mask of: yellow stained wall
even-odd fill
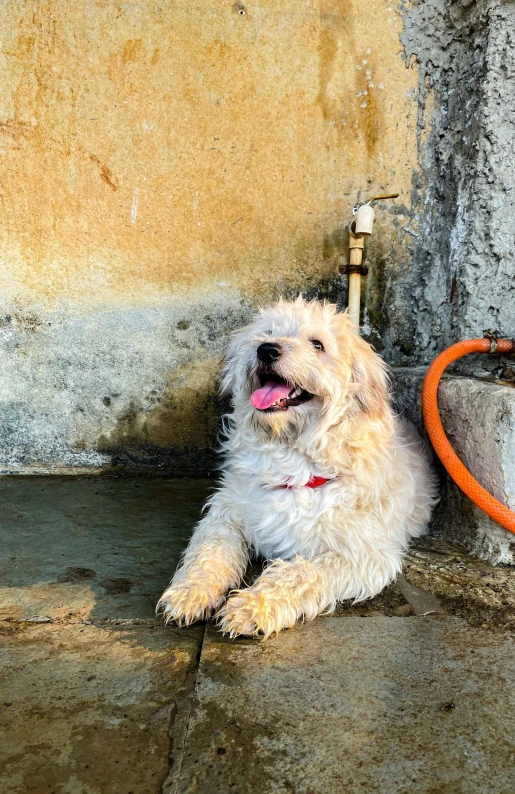
[[[252,0],[241,2],[117,2],[85,0],[8,0],[1,4],[0,135],[1,180],[0,293],[7,317],[6,328],[20,333],[29,355],[44,358],[47,343],[55,351],[42,377],[47,385],[46,401],[59,406],[59,377],[67,382],[70,418],[81,393],[61,373],[57,349],[66,343],[65,324],[73,319],[76,351],[83,322],[86,345],[96,347],[93,315],[110,313],[110,328],[117,328],[116,313],[132,311],[137,336],[157,306],[175,322],[179,306],[192,311],[187,338],[195,338],[195,360],[217,361],[228,327],[221,333],[219,349],[197,332],[203,318],[195,308],[211,298],[223,310],[224,299],[247,308],[290,290],[334,278],[342,247],[342,229],[360,190],[363,197],[379,189],[397,189],[400,203],[409,207],[412,174],[417,165],[415,96],[417,74],[404,63],[399,36],[402,24],[394,5],[382,0]],[[166,353],[167,337],[162,327],[152,343],[151,335],[129,344],[146,351],[155,343],[154,369],[162,352],[162,373],[154,380],[150,369],[136,386],[129,364],[107,414],[97,414],[94,423],[69,421],[58,452],[48,452],[47,460],[65,466],[66,450],[97,449],[99,438],[109,438],[118,419],[131,406],[148,414],[144,401],[154,389],[159,400],[172,376],[175,403],[180,404],[183,386],[190,412],[192,384],[173,375],[185,362]],[[82,366],[86,416],[93,414],[103,366],[98,353],[94,390],[89,367]],[[22,382],[19,388],[28,411],[38,403],[37,384]],[[123,340],[113,331],[112,345],[123,359],[124,340],[132,335],[125,315]],[[195,384],[201,392],[212,389],[212,374],[204,384],[196,366]],[[46,340],[47,329],[60,324],[63,337]],[[381,233],[394,239],[387,217]],[[104,367],[107,380],[113,363],[108,359]],[[33,453],[34,466],[47,453]],[[11,405],[17,393],[8,393],[4,399]],[[97,322],[102,339],[110,332]],[[179,447],[190,440],[183,432]]]

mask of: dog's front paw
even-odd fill
[[[262,635],[265,639],[270,636],[294,625],[298,617],[296,609],[289,599],[275,594],[271,591],[262,591],[258,587],[237,591],[226,603],[217,615],[219,626],[222,632],[233,638],[239,635],[253,636]]]
[[[162,613],[167,624],[173,621],[180,626],[187,626],[198,621],[207,619],[219,605],[223,596],[217,598],[206,590],[191,582],[185,581],[170,585],[160,598],[157,607],[157,611]]]

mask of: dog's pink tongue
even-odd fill
[[[251,403],[253,407],[259,410],[265,410],[279,400],[287,398],[291,391],[292,387],[284,383],[280,383],[270,380],[262,387],[254,391],[251,396]]]

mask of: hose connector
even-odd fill
[[[491,329],[488,329],[483,331],[483,337],[490,341],[490,345],[488,353],[493,354],[497,352],[498,348],[498,344],[497,340],[499,336],[497,332]]]

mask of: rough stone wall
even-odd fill
[[[418,65],[418,135],[421,170],[414,169],[411,209],[413,239],[407,241],[413,260],[399,279],[387,268],[384,278],[390,300],[383,300],[379,313],[383,327],[382,339],[384,352],[391,361],[404,366],[428,361],[445,346],[462,338],[480,336],[487,328],[509,337],[515,336],[515,287],[513,253],[515,246],[515,199],[513,181],[515,166],[515,4],[489,0],[455,2],[450,0],[428,0],[404,4],[404,28],[401,37],[408,66]],[[486,368],[510,378],[510,362],[483,358],[465,364],[465,370],[479,372]]]
[[[0,471],[62,470],[115,465],[151,467],[169,471],[202,473],[211,467],[218,414],[215,386],[227,333],[247,320],[254,305],[302,291],[339,297],[337,267],[345,253],[345,227],[357,197],[392,188],[399,190],[398,215],[382,216],[380,258],[386,251],[396,267],[406,268],[408,256],[395,226],[410,211],[412,172],[417,165],[416,110],[417,72],[405,69],[400,41],[401,15],[384,0],[369,0],[365,15],[361,0],[266,0],[163,3],[146,0],[125,3],[94,0],[6,0],[0,4],[0,151],[2,159],[0,245],[0,366],[2,370],[0,441]]]
[[[408,67],[418,67],[418,145],[420,169],[413,171],[413,189],[410,218],[412,260],[400,275],[386,261],[378,310],[372,315],[367,301],[368,332],[381,336],[382,350],[390,361],[402,367],[395,372],[394,385],[398,410],[424,430],[420,409],[420,393],[424,371],[409,368],[430,361],[439,351],[460,339],[481,336],[486,328],[502,336],[515,337],[515,268],[513,258],[515,246],[515,3],[495,0],[425,0],[404,4],[404,27],[401,37]],[[490,377],[489,381],[447,376],[439,391],[440,414],[454,448],[480,483],[501,501],[513,508],[514,391],[515,369],[513,357],[469,356],[454,367],[458,373]],[[431,532],[458,543],[495,564],[514,564],[515,550],[513,535],[492,521],[461,492],[441,467],[441,500],[432,518]]]
[[[487,491],[511,509],[515,509],[515,390],[490,380],[445,375],[439,389],[439,405],[442,421],[453,448],[472,474]],[[441,478],[440,501],[433,514],[430,528],[431,534],[462,545],[475,554],[495,564],[515,564],[515,538],[511,533],[492,520],[469,500],[447,475],[443,466],[435,456],[433,462]],[[404,368],[393,369],[393,379],[397,410],[402,416],[415,424],[428,442],[423,423],[421,407],[421,392],[426,367]]]

